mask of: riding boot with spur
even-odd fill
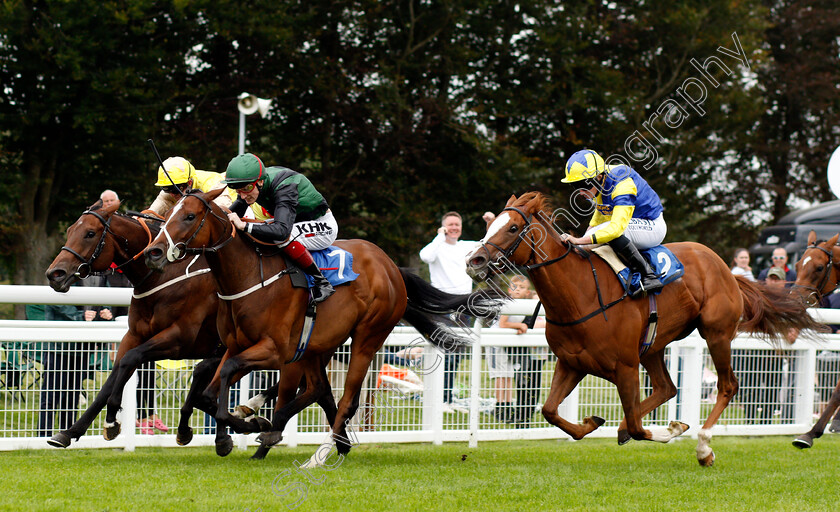
[[[284,252],[300,267],[302,271],[312,277],[314,281],[314,285],[312,289],[313,301],[319,303],[325,300],[335,292],[334,288],[324,276],[314,261],[310,252],[299,242],[296,241],[289,244],[283,248]]]
[[[609,242],[609,245],[630,268],[632,272],[638,272],[641,276],[641,288],[630,296],[634,299],[642,297],[647,293],[651,293],[663,288],[663,285],[648,262],[639,252],[632,242],[624,234]]]

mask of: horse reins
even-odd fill
[[[166,228],[166,224],[162,228],[169,246],[167,250],[167,259],[171,262],[177,261],[183,259],[188,254],[204,254],[208,252],[216,252],[232,241],[235,237],[236,231],[235,226],[230,225],[232,229],[230,236],[224,240],[210,247],[193,248],[188,246],[197,236],[203,227],[208,217],[208,214],[219,220],[225,225],[229,224],[229,220],[220,216],[213,212],[212,207],[206,199],[194,193],[188,193],[180,200],[182,201],[187,197],[194,197],[202,202],[205,207],[204,215],[199,225],[194,232],[186,241],[182,242],[174,243]]]
[[[556,258],[538,263],[523,266],[528,271],[547,266],[560,261],[567,257],[574,248],[578,254],[586,258],[591,268],[595,283],[600,308],[572,322],[558,322],[546,317],[546,322],[559,326],[570,326],[582,323],[603,312],[606,321],[606,310],[623,301],[629,295],[626,289],[621,297],[607,304],[604,303],[596,270],[591,260],[590,252],[580,249],[570,242],[564,243],[560,245],[566,245],[566,252]],[[491,242],[482,242],[482,247],[490,254],[485,246],[489,245],[497,249],[505,259],[509,259],[518,248],[528,232],[533,221],[531,215],[527,215],[517,207],[505,207],[503,211],[513,211],[522,216],[526,223],[525,228],[519,235],[516,242],[506,250]],[[536,317],[540,308],[541,302],[539,302],[532,317]],[[528,259],[532,259],[534,250],[532,245],[532,252]]]

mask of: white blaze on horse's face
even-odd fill
[[[481,241],[481,243],[485,243],[489,240],[506,226],[510,221],[510,215],[508,212],[504,212],[498,216],[488,228],[488,230],[485,236]]]
[[[162,229],[163,232],[167,240],[167,246],[166,257],[169,262],[174,262],[181,258],[181,251],[173,241],[167,229],[172,218],[178,213],[182,206],[184,198],[182,197],[176,204]]]
[[[808,256],[802,261],[802,270],[804,270],[807,265],[811,260],[811,258],[812,257]]]

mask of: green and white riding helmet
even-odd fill
[[[221,182],[233,189],[241,188],[264,178],[265,174],[265,168],[262,162],[256,155],[250,153],[246,153],[234,157],[228,164],[225,174],[225,179]]]

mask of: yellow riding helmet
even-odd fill
[[[573,154],[568,160],[565,167],[565,178],[560,181],[564,183],[571,183],[593,178],[606,171],[606,167],[604,159],[597,153],[591,150],[582,150]]]
[[[195,168],[189,161],[182,157],[169,157],[162,163],[168,173],[169,177],[165,174],[162,166],[158,171],[158,179],[154,186],[163,187],[174,185],[179,185],[188,182],[195,174]]]

